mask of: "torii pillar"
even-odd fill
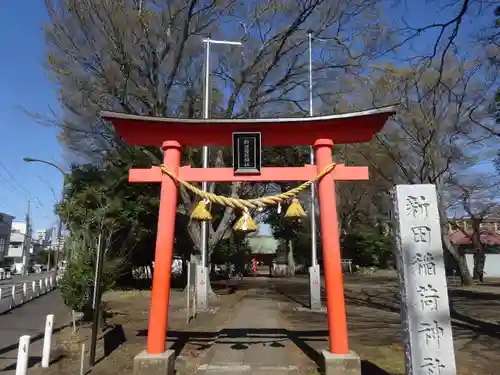
[[[102,111],[101,117],[113,124],[117,133],[132,145],[162,147],[164,151],[164,164],[181,180],[193,182],[247,182],[278,181],[304,181],[313,179],[326,167],[332,163],[334,144],[369,142],[395,112],[396,107],[392,106],[347,114],[316,117],[281,119],[262,119],[198,120],[149,117]],[[326,374],[360,374],[360,358],[349,350],[346,313],[345,308],[335,191],[335,180],[368,180],[368,167],[349,167],[339,163],[334,170],[318,181],[318,194],[320,209],[322,248],[323,255],[329,337],[329,350],[323,350]],[[174,355],[171,350],[166,350],[166,343],[171,272],[174,238],[174,230],[178,191],[176,182],[162,172],[158,166],[147,169],[132,169],[129,173],[129,182],[150,182],[161,183],[161,191],[152,293],[147,346],[147,350],[136,357],[134,367],[134,375],[144,374],[153,375],[173,372]],[[234,132],[260,132],[263,146],[313,145],[317,165],[306,165],[302,167],[263,167],[258,174],[235,174],[233,168],[193,168],[180,165],[182,147],[219,146],[230,146]]]

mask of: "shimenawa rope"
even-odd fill
[[[306,189],[311,185],[319,180],[329,173],[336,167],[336,163],[332,163],[326,167],[312,180],[310,180],[292,189],[277,195],[257,198],[249,200],[237,198],[227,197],[208,192],[205,192],[188,182],[178,179],[164,164],[160,165],[160,170],[175,181],[203,199],[217,204],[234,208],[238,208],[243,210],[276,205],[284,201],[294,198],[297,194]]]

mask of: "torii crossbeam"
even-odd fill
[[[260,175],[235,175],[232,168],[193,168],[189,166],[180,167],[176,177],[180,180],[191,182],[243,182],[284,181],[304,181],[313,180],[318,174],[316,165],[306,165],[302,167],[263,167]],[[343,164],[337,164],[334,170],[330,173],[334,180],[348,181],[349,180],[368,180],[368,167],[360,166],[354,166],[348,167]],[[146,169],[131,169],[129,172],[129,182],[163,182],[165,175],[158,166]]]
[[[348,114],[303,118],[275,119],[226,119],[198,120],[149,117],[102,111],[101,118],[112,123],[117,133],[132,145],[163,147],[164,153],[164,164],[178,179],[191,182],[272,181],[304,181],[313,179],[325,168],[332,163],[332,151],[335,144],[368,142],[381,129],[390,116],[395,113],[396,107],[392,106]],[[330,353],[347,354],[349,350],[343,284],[334,180],[368,180],[368,167],[351,167],[340,164],[332,171],[317,182],[320,210],[322,246],[327,304]],[[152,293],[147,349],[148,354],[156,355],[165,352],[174,236],[174,228],[178,194],[176,183],[172,178],[162,173],[158,166],[147,169],[130,169],[129,182],[161,183],[161,191]],[[187,146],[231,146],[233,132],[260,132],[263,146],[313,145],[317,165],[306,165],[302,167],[265,167],[257,174],[237,174],[230,168],[193,168],[189,166],[180,166],[181,148]]]

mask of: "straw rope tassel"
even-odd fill
[[[234,226],[234,230],[237,231],[245,233],[249,233],[258,231],[258,226],[255,222],[251,217],[248,209],[245,209],[242,215],[238,220]]]
[[[196,220],[203,221],[209,221],[213,219],[213,218],[210,212],[210,202],[208,199],[204,199],[200,201],[199,201],[195,208],[192,212],[191,214],[191,218]]]
[[[308,216],[297,198],[294,198],[292,201],[285,214],[285,218],[290,219],[298,219]]]

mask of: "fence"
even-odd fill
[[[148,265],[149,266],[142,266],[136,267],[132,269],[132,275],[134,279],[139,280],[145,279],[147,280],[151,280],[152,278],[152,267]]]
[[[57,286],[58,278],[54,273],[42,274],[38,277],[31,280],[20,283],[14,283],[7,285],[0,285],[0,314],[4,313],[37,297],[53,290]]]
[[[152,280],[152,278],[154,267],[154,262],[152,262],[151,265],[140,266],[132,268],[132,275],[134,279],[139,280],[143,279]],[[182,273],[182,259],[173,259],[171,272],[174,277],[180,276]]]
[[[12,276],[11,277],[11,272],[3,268],[0,268],[0,280],[10,279]]]

